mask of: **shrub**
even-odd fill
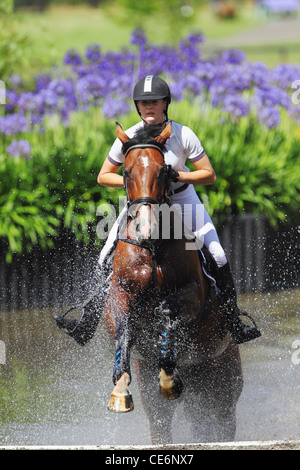
[[[300,109],[291,100],[292,84],[300,75],[300,65],[281,65],[271,70],[261,63],[249,63],[242,52],[234,50],[228,51],[213,59],[205,60],[201,58],[201,44],[204,39],[201,33],[192,33],[175,48],[148,44],[144,31],[138,30],[132,34],[132,47],[120,52],[103,54],[99,45],[90,45],[83,56],[74,50],[68,51],[61,67],[57,67],[45,75],[34,77],[32,90],[16,75],[8,77],[5,109],[0,118],[0,130],[2,134],[0,145],[0,235],[7,245],[7,260],[11,258],[12,251],[20,253],[38,243],[46,248],[52,245],[61,227],[71,228],[87,244],[93,237],[92,225],[95,229],[97,204],[107,200],[117,203],[120,191],[96,186],[96,176],[115,137],[115,117],[119,120],[125,129],[138,120],[131,96],[131,91],[135,81],[146,74],[161,74],[169,81],[172,94],[170,117],[191,127],[200,138],[217,174],[217,183],[212,187],[197,187],[200,196],[216,223],[221,222],[227,214],[249,212],[264,213],[274,226],[280,221],[296,224],[299,219],[299,133]]]

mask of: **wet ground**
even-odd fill
[[[0,340],[5,344],[6,364],[0,364],[0,446],[37,445],[63,445],[67,446],[92,445],[151,445],[148,423],[143,411],[135,378],[131,387],[135,405],[134,412],[122,415],[110,413],[106,407],[112,388],[112,371],[114,352],[105,335],[101,323],[94,339],[83,349],[66,336],[53,325],[51,312],[46,310],[36,311],[1,312]],[[253,342],[241,346],[244,375],[244,389],[237,408],[237,426],[236,441],[300,440],[300,289],[269,294],[250,294],[239,297],[239,305],[254,315],[263,331],[263,337]],[[183,409],[179,406],[174,419],[173,430],[175,444],[192,442],[189,426],[185,419]]]

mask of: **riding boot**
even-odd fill
[[[76,305],[67,310],[63,315],[54,314],[53,317],[57,326],[63,331],[70,336],[79,344],[83,347],[94,335],[96,330],[108,295],[109,287],[107,280],[107,273],[105,269],[97,265],[95,273],[92,279],[87,300],[81,305]],[[70,311],[76,309],[81,309],[81,315],[80,319],[66,318],[66,316]]]
[[[226,313],[226,325],[236,344],[240,344],[257,338],[261,336],[261,333],[257,327],[255,322],[249,314],[239,309],[237,303],[237,297],[234,282],[229,263],[226,263],[225,265],[218,269],[219,280],[218,281],[218,285],[221,291],[221,295]],[[247,325],[238,317],[241,315],[250,318],[254,325],[253,328]]]

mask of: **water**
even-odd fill
[[[6,355],[6,364],[0,364],[0,405],[1,414],[0,445],[144,445],[151,444],[148,422],[141,405],[135,375],[131,386],[135,407],[133,412],[122,415],[109,412],[106,407],[113,387],[111,378],[114,355],[114,351],[105,334],[101,323],[93,340],[83,348],[67,337],[53,324],[51,311],[41,310],[2,312],[0,338],[5,343]],[[300,338],[300,289],[269,294],[250,294],[239,297],[239,305],[254,315],[263,331],[263,338],[241,346],[244,375],[244,389],[237,408],[237,441],[262,440],[287,440],[300,438],[300,366],[299,362],[300,356],[293,347]],[[189,426],[185,419],[183,408],[179,405],[173,424],[174,443],[192,442]]]

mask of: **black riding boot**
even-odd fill
[[[223,305],[225,309],[227,317],[226,320],[226,325],[236,344],[240,344],[257,338],[261,336],[261,332],[260,332],[251,316],[247,313],[239,309],[237,305],[237,297],[234,282],[229,264],[228,262],[227,264],[218,269],[219,279],[218,285],[221,290],[221,294],[223,301]],[[241,314],[250,318],[254,325],[253,327],[246,325],[239,317]]]
[[[93,337],[97,328],[108,293],[107,275],[106,270],[97,265],[96,271],[92,279],[88,297],[86,301],[81,305],[77,305],[69,309],[62,315],[53,314],[56,325],[63,331],[70,336],[79,344],[83,346]],[[66,316],[70,311],[76,309],[80,309],[82,312],[80,319],[66,318]]]

